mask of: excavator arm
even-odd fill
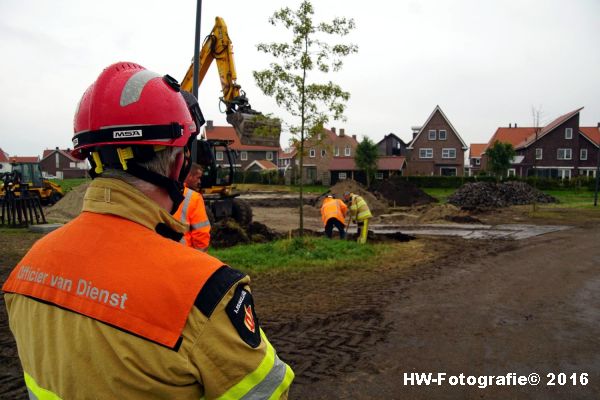
[[[227,121],[233,126],[243,144],[250,144],[279,146],[279,137],[281,130],[281,125],[278,120],[267,118],[251,107],[248,100],[237,81],[237,77],[231,41],[228,34],[227,26],[221,17],[216,17],[214,26],[210,34],[206,37],[199,54],[198,86],[201,85],[211,64],[214,60],[217,65],[223,95],[220,99],[226,106]],[[193,60],[181,84],[181,89],[192,93],[193,85]]]

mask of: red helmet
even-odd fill
[[[196,124],[176,81],[167,75],[163,77],[137,64],[128,62],[119,62],[106,68],[82,96],[74,118],[73,156],[79,159],[85,159],[92,148],[104,146],[155,145],[181,147],[187,146],[190,136],[197,134],[199,128]]]

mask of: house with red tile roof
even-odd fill
[[[16,163],[36,163],[40,161],[39,156],[9,156],[9,161],[11,164]]]
[[[352,179],[362,183],[366,185],[366,177],[364,171],[360,170],[356,165],[354,158],[346,157],[334,157],[330,163],[331,185],[334,185],[341,180]],[[387,179],[394,175],[402,175],[406,167],[406,158],[403,156],[380,156],[377,161],[377,170],[375,174],[375,179],[380,180]]]
[[[281,150],[279,146],[246,145],[242,144],[234,128],[230,126],[216,126],[209,120],[206,124],[204,131],[204,137],[208,139],[214,139],[227,140],[231,141],[230,149],[234,151],[236,155],[234,165],[237,168],[241,171],[245,170],[255,161],[267,161],[277,166],[278,164],[278,156]],[[230,165],[223,151],[216,150],[215,157],[217,164],[224,166]]]
[[[469,149],[469,170],[468,175],[471,176],[477,175],[481,170],[481,158],[484,151],[487,146],[487,143],[471,143]]]
[[[264,160],[255,160],[247,166],[243,171],[256,172],[277,171],[277,165],[270,161]]]
[[[87,161],[77,159],[70,154],[70,149],[60,149],[57,147],[54,149],[47,149],[43,151],[42,159],[40,161],[40,167],[44,177],[55,177],[59,179],[84,178],[88,176],[87,172],[89,168]]]
[[[516,155],[508,172],[509,175],[515,175],[520,177],[535,176],[565,179],[577,176],[595,176],[597,165],[598,150],[600,143],[600,134],[596,127],[579,127],[579,121],[582,107],[558,117],[545,126],[537,128],[533,127],[518,128],[511,125],[507,128],[498,128],[488,143],[486,149],[498,141],[512,144],[516,151]],[[487,168],[487,158],[484,154],[482,158],[482,168]]]
[[[464,176],[464,152],[469,149],[457,131],[441,109],[439,105],[437,105],[424,124],[415,130],[413,139],[409,144],[407,148],[410,152],[407,159],[407,169],[408,175]]]

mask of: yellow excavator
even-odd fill
[[[30,196],[38,197],[42,204],[53,204],[59,201],[64,195],[62,188],[58,185],[44,178],[38,162],[11,162],[12,172],[3,174],[0,183],[0,197],[6,196],[6,191],[10,190],[16,196],[21,196],[21,188],[26,186]]]
[[[252,108],[245,93],[237,82],[237,77],[233,54],[232,42],[229,37],[226,24],[221,17],[216,17],[214,27],[203,43],[198,55],[199,63],[197,83],[200,87],[212,62],[216,62],[223,94],[220,100],[225,106],[227,120],[234,128],[242,144],[280,147],[281,122],[277,119],[268,117]],[[236,158],[235,152],[230,149],[232,142],[227,140],[217,140],[204,138],[197,141],[194,160],[205,168],[201,182],[201,189],[211,223],[231,216],[241,225],[248,225],[252,219],[252,210],[246,202],[236,198],[239,194],[233,193]],[[193,60],[181,83],[181,89],[193,93],[193,82],[194,66]],[[224,153],[224,160],[220,165],[216,161],[216,150]]]

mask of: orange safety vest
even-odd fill
[[[50,234],[38,241],[12,272],[2,288],[5,292],[21,294],[44,301],[103,322],[170,348],[175,348],[183,330],[191,308],[201,289],[214,272],[223,266],[222,262],[210,256],[193,251],[182,251],[181,245],[135,222],[112,215],[85,212],[61,229]],[[142,244],[143,251],[135,251],[136,244]]]
[[[174,218],[189,225],[189,229],[181,240],[182,243],[202,251],[206,251],[210,243],[210,234],[211,226],[207,215],[203,198],[201,194],[185,186],[184,191],[184,200],[174,215]]]
[[[345,225],[345,218],[347,210],[347,206],[340,200],[331,198],[325,198],[322,205],[321,210],[322,221],[325,226],[327,222],[330,218],[335,218]]]

